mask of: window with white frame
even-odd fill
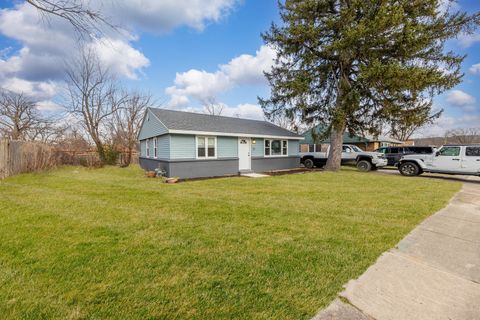
[[[197,139],[197,158],[215,158],[216,156],[216,137],[212,137],[198,136]]]
[[[154,158],[157,158],[157,138],[154,138],[153,141],[154,154]]]
[[[150,157],[150,150],[149,139],[146,139],[146,156],[147,158]]]
[[[269,139],[271,140],[266,139],[265,142],[264,148],[264,152],[265,156],[284,156],[288,155],[288,141],[286,140],[279,140]]]

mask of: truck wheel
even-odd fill
[[[304,160],[304,166],[309,169],[311,169],[315,167],[314,163],[312,159],[308,159]]]
[[[372,165],[369,161],[365,160],[360,160],[356,165],[359,171],[366,172],[370,171],[372,169]]]
[[[420,173],[420,168],[416,163],[412,162],[407,162],[400,164],[399,169],[400,173],[405,176],[418,176]]]

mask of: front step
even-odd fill
[[[239,175],[249,174],[254,173],[252,170],[239,170]]]
[[[254,178],[258,178],[269,177],[269,175],[263,174],[255,173],[251,171],[249,172],[242,172],[241,171],[240,176],[245,177]]]

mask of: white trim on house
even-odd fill
[[[149,141],[150,139],[148,138],[144,141],[146,141],[146,158],[150,158],[150,148]]]
[[[195,138],[195,157],[200,160],[217,159],[218,152],[217,141],[217,136],[207,135],[196,135]],[[203,157],[199,157],[198,154],[198,139],[200,138],[204,138],[205,148],[205,156]],[[208,139],[213,137],[214,141],[214,156],[208,156]]]
[[[153,140],[153,147],[154,151],[153,156],[156,160],[158,157],[158,150],[157,137],[154,137]]]
[[[168,133],[173,134],[184,134],[202,136],[223,136],[238,137],[261,138],[274,139],[279,140],[277,139],[290,140],[303,140],[305,137],[297,136],[298,137],[292,136],[274,136],[270,135],[252,134],[237,133],[217,132],[196,131],[190,130],[168,130]]]
[[[263,148],[263,152],[264,158],[286,157],[290,156],[289,155],[288,150],[288,140],[284,139],[264,139]],[[279,155],[271,155],[272,145],[272,141],[274,140],[279,140],[281,143],[281,154]],[[270,155],[267,155],[265,151],[266,147],[265,148],[266,141],[269,141],[270,145],[269,150],[270,148]],[[283,147],[284,141],[286,144],[286,154],[283,154]]]

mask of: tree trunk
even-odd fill
[[[129,166],[131,164],[133,149],[130,145],[129,148],[128,146],[127,156],[124,163],[125,166]]]
[[[20,140],[20,131],[18,130],[16,125],[15,125],[11,133],[11,140]]]
[[[102,166],[106,164],[106,160],[105,149],[102,143],[100,142],[95,142],[97,151],[100,161],[100,162]]]
[[[342,124],[337,127],[332,127],[330,139],[330,145],[329,152],[326,165],[324,170],[331,171],[339,171],[341,166],[342,147],[343,143],[343,135],[345,131],[345,126],[346,125]]]

